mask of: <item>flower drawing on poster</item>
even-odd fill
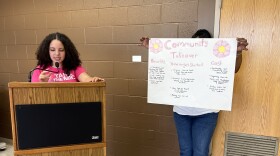
[[[223,40],[219,40],[219,42],[218,40],[214,46],[213,50],[213,54],[217,57],[222,58],[228,56],[230,53],[230,48],[231,48],[229,43],[228,42]]]
[[[158,52],[162,51],[163,47],[163,43],[158,39],[151,39],[149,45],[149,49],[152,51],[150,52],[156,53],[160,53]]]

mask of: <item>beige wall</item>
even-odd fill
[[[0,0],[0,114],[0,137],[11,138],[11,132],[7,83],[11,81],[27,81],[28,72],[36,66],[35,54],[35,50],[45,36],[49,33],[59,31],[68,35],[73,41],[80,52],[83,63],[89,74],[96,76],[104,77],[107,82],[107,128],[108,156],[126,156],[130,155],[137,156],[163,156],[178,155],[178,143],[172,116],[172,107],[170,106],[147,104],[147,50],[137,45],[141,36],[160,37],[189,37],[197,30],[197,14],[198,0],[46,0]],[[131,61],[133,55],[141,55],[143,62],[139,63],[135,63]]]

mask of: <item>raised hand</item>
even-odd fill
[[[247,47],[248,44],[247,39],[243,38],[237,38],[237,53],[240,54],[241,54],[243,50],[248,50]]]
[[[145,47],[148,48],[149,48],[149,38],[147,37],[142,37],[140,40],[141,44],[140,45]]]
[[[46,71],[42,71],[40,75],[39,76],[39,80],[42,82],[48,82],[49,79],[52,73],[53,72]]]

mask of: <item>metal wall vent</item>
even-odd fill
[[[225,143],[225,149],[224,156],[277,156],[278,150],[278,138],[273,137],[261,136],[240,133],[226,132]]]

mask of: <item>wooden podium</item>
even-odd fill
[[[10,82],[8,85],[9,89],[10,107],[11,115],[12,131],[14,150],[14,156],[44,156],[42,155],[52,156],[106,156],[106,117],[105,110],[106,106],[105,99],[105,82],[89,83],[84,83],[80,82],[74,83],[41,83],[19,82]],[[88,103],[90,102],[97,102],[101,103],[101,117],[102,119],[101,124],[102,134],[102,138],[100,142],[90,143],[83,143],[58,146],[54,146],[38,148],[25,149],[21,149],[19,146],[20,139],[18,135],[19,134],[18,129],[17,113],[16,108],[19,106],[41,106],[47,104],[70,104]],[[24,140],[27,141],[28,139]]]

